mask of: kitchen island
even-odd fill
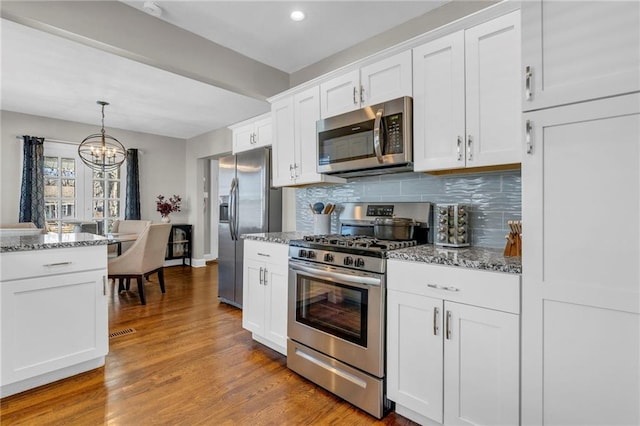
[[[67,234],[50,233],[26,235],[13,234],[0,237],[0,329],[1,333],[0,364],[0,397],[4,397],[89,370],[103,366],[108,349],[108,316],[106,291],[107,269],[107,238],[87,233]]]

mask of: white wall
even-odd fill
[[[186,140],[186,158],[185,167],[186,193],[190,200],[198,200],[189,213],[188,221],[193,225],[193,245],[192,250],[193,266],[203,266],[205,262],[205,255],[210,255],[211,258],[217,258],[217,223],[211,223],[211,217],[210,210],[217,209],[217,194],[209,193],[211,206],[209,211],[205,207],[206,201],[204,197],[205,189],[203,183],[205,179],[205,170],[210,167],[210,160],[232,153],[232,133],[228,128],[223,128]],[[204,246],[205,240],[204,232],[208,229],[205,223],[210,223],[213,233],[210,240],[213,249]]]
[[[107,133],[116,138],[127,148],[138,148],[141,152],[139,156],[141,211],[141,218],[158,222],[161,218],[155,207],[155,198],[160,194],[167,196],[175,194],[182,195],[184,200],[182,212],[172,214],[172,222],[187,222],[191,212],[192,199],[187,196],[184,170],[186,147],[186,140],[110,128],[106,126]],[[100,124],[97,116],[96,125],[91,125],[5,111],[0,111],[0,201],[0,222],[14,222],[18,221],[22,167],[21,162],[22,143],[15,136],[28,135],[68,141],[82,141],[86,136],[100,131]]]

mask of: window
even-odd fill
[[[45,147],[44,176],[45,198],[45,215],[47,226],[51,232],[74,232],[80,228],[82,222],[97,222],[97,231],[110,230],[114,221],[120,218],[123,202],[122,184],[124,167],[108,172],[94,171],[82,163],[77,154],[77,146],[46,142]]]

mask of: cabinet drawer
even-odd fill
[[[434,265],[393,259],[388,261],[387,268],[388,273],[387,284],[388,289],[395,290],[467,304],[518,314],[520,310],[520,275],[493,272],[454,267]]]
[[[107,245],[52,249],[3,253],[0,257],[1,270],[0,275],[0,281],[5,281],[42,276],[64,274],[83,271],[107,268]]]
[[[288,261],[288,250],[289,246],[285,244],[267,242],[251,240],[244,240],[244,256],[249,259],[257,260],[269,263],[273,263],[287,265]]]

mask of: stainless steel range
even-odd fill
[[[287,364],[289,368],[378,418],[382,418],[391,407],[385,396],[386,259],[388,251],[430,242],[431,203],[344,203],[339,210],[340,235],[314,235],[290,242],[289,255],[289,292]],[[414,240],[381,240],[374,237],[374,220],[378,217],[409,217],[420,223]]]

